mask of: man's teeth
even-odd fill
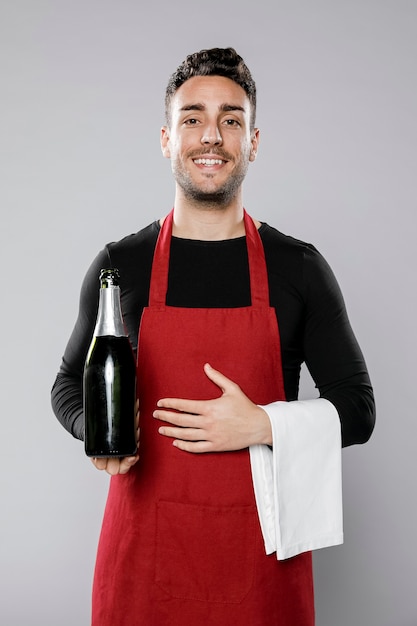
[[[220,165],[224,162],[220,159],[203,159],[199,158],[201,159],[195,159],[194,162],[196,164],[200,164],[208,166],[219,165]]]

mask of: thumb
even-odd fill
[[[234,383],[228,378],[219,371],[214,369],[210,364],[206,363],[204,366],[204,371],[208,378],[220,388],[223,393],[226,393]]]

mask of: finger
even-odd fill
[[[137,453],[136,455],[120,459],[119,472],[117,473],[121,474],[125,474],[136,464],[139,459],[139,455]]]
[[[120,470],[121,461],[120,459],[115,457],[116,458],[109,458],[107,459],[106,472],[112,476],[119,474]]]
[[[205,435],[201,429],[195,428],[178,428],[166,426],[158,428],[158,432],[162,435],[175,439],[194,442],[203,440]]]
[[[163,398],[156,403],[157,407],[161,409],[169,409],[172,411],[159,411],[157,410],[153,413],[155,418],[157,413],[160,415],[167,415],[176,416],[179,421],[183,415],[198,415],[203,413],[205,402],[205,400],[186,400],[183,398]],[[178,413],[174,413],[173,411],[178,411]]]
[[[197,454],[206,453],[212,451],[212,446],[211,442],[205,441],[197,441],[191,442],[177,439],[173,441],[173,446],[181,450],[192,453],[199,453]]]
[[[236,383],[217,370],[214,369],[210,364],[206,363],[204,366],[205,373],[209,379],[213,382],[221,389],[222,393],[225,393],[237,387]]]
[[[163,410],[155,410],[153,414],[155,418],[168,423],[181,427],[199,427],[202,418],[198,415],[188,413]]]
[[[101,471],[106,469],[107,462],[107,458],[103,457],[94,457],[91,459],[96,468]]]

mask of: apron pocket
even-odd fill
[[[254,562],[256,527],[256,509],[253,505],[243,506],[210,506],[161,501],[157,505],[156,559],[155,582],[172,598],[219,603],[240,603],[251,589],[254,576]]]

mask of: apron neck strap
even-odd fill
[[[248,255],[250,278],[251,300],[253,307],[270,307],[269,296],[269,289],[268,278],[264,248],[259,233],[252,218],[251,218],[244,209],[244,218]]]
[[[257,307],[264,306],[269,307],[269,291],[267,270],[263,245],[258,231],[251,217],[244,210],[244,221],[248,254],[252,306]],[[161,307],[165,306],[168,286],[169,259],[173,220],[173,210],[166,216],[157,239],[152,266],[149,299],[149,306],[156,306]]]

